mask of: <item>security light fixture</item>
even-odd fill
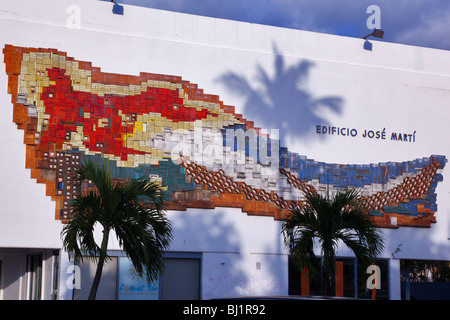
[[[119,5],[119,4],[114,2],[114,0],[110,1],[114,3],[114,5],[112,11],[115,14],[122,15],[124,14],[124,10],[123,6]]]
[[[363,46],[364,50],[371,51],[372,51],[373,46],[371,42],[369,42],[366,38]]]
[[[374,29],[374,31],[370,34],[364,37],[363,38],[363,39],[367,39],[368,37],[373,36],[377,38],[383,38],[384,34],[384,31],[380,29]]]

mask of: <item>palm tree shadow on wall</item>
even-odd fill
[[[229,72],[219,77],[218,81],[224,84],[229,90],[246,98],[244,109],[244,117],[249,120],[254,121],[256,127],[261,127],[265,129],[279,129],[279,137],[281,141],[286,143],[287,135],[294,139],[302,139],[306,141],[317,135],[316,130],[317,125],[329,126],[329,123],[324,114],[325,111],[331,111],[339,115],[343,112],[343,98],[336,96],[328,96],[316,99],[307,88],[310,70],[315,65],[311,61],[303,60],[292,66],[287,66],[284,58],[274,45],[274,75],[270,76],[262,65],[257,64],[255,81],[246,79],[248,77],[233,72]]]

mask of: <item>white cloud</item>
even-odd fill
[[[121,3],[125,3],[167,10],[242,21],[342,35],[353,37],[362,37],[367,35],[366,19],[370,16],[366,12],[367,7],[371,5],[378,5],[381,10],[381,26],[385,31],[385,41],[444,49],[450,50],[450,38],[446,34],[450,26],[450,0],[357,0],[217,0],[115,0]]]
[[[409,44],[413,45],[437,48],[448,50],[450,50],[450,38],[448,33],[450,29],[450,8],[444,8],[441,10],[433,11],[426,14],[422,15],[418,21],[411,21],[408,28],[398,33],[394,39],[394,42]]]

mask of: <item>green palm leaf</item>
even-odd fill
[[[62,230],[63,247],[69,254],[69,258],[77,257],[98,259],[97,270],[89,298],[94,300],[100,279],[104,261],[108,259],[107,250],[108,239],[110,231],[114,231],[120,245],[132,262],[138,274],[145,275],[148,281],[152,281],[156,279],[163,268],[163,254],[169,247],[172,236],[172,230],[170,222],[166,218],[163,206],[164,200],[160,185],[147,179],[131,179],[124,182],[112,181],[110,171],[109,162],[101,167],[89,162],[82,165],[74,176],[75,187],[79,195],[73,200],[72,207],[73,216]],[[103,237],[101,246],[96,244],[93,233],[94,228],[97,223],[103,227]],[[84,192],[82,186],[88,181],[95,186]]]
[[[360,204],[360,198],[358,190],[347,190],[336,193],[332,199],[316,194],[306,194],[306,203],[303,207],[292,210],[290,215],[283,221],[282,230],[285,243],[291,254],[294,262],[301,271],[306,272],[313,278],[329,279],[335,270],[336,260],[336,250],[341,242],[353,251],[357,259],[359,268],[364,271],[383,250],[384,246],[381,234],[369,218]],[[320,263],[314,252],[314,242],[320,247],[322,259]]]

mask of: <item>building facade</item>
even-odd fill
[[[360,188],[367,213],[382,231],[386,249],[375,263],[378,285],[373,291],[370,285],[371,274],[357,275],[354,255],[343,245],[339,246],[335,290],[337,296],[389,299],[409,298],[415,294],[410,282],[410,266],[418,261],[448,265],[450,258],[450,188],[447,144],[450,94],[450,52],[364,40],[125,6],[123,14],[113,14],[113,3],[86,1],[18,1],[2,4],[0,35],[4,66],[0,76],[0,102],[3,110],[1,147],[3,187],[0,232],[0,299],[86,299],[96,265],[71,261],[61,247],[60,231],[70,217],[70,203],[75,195],[70,177],[83,161],[101,162],[103,157],[110,160],[113,179],[148,177],[161,182],[167,202],[167,213],[174,230],[174,238],[165,258],[166,269],[157,282],[149,284],[133,274],[133,268],[112,234],[109,251],[112,258],[104,270],[98,298],[104,299],[207,299],[237,296],[318,294],[319,288],[293,268],[281,232],[282,218],[293,208],[304,205],[304,192],[332,193],[347,188]]]

